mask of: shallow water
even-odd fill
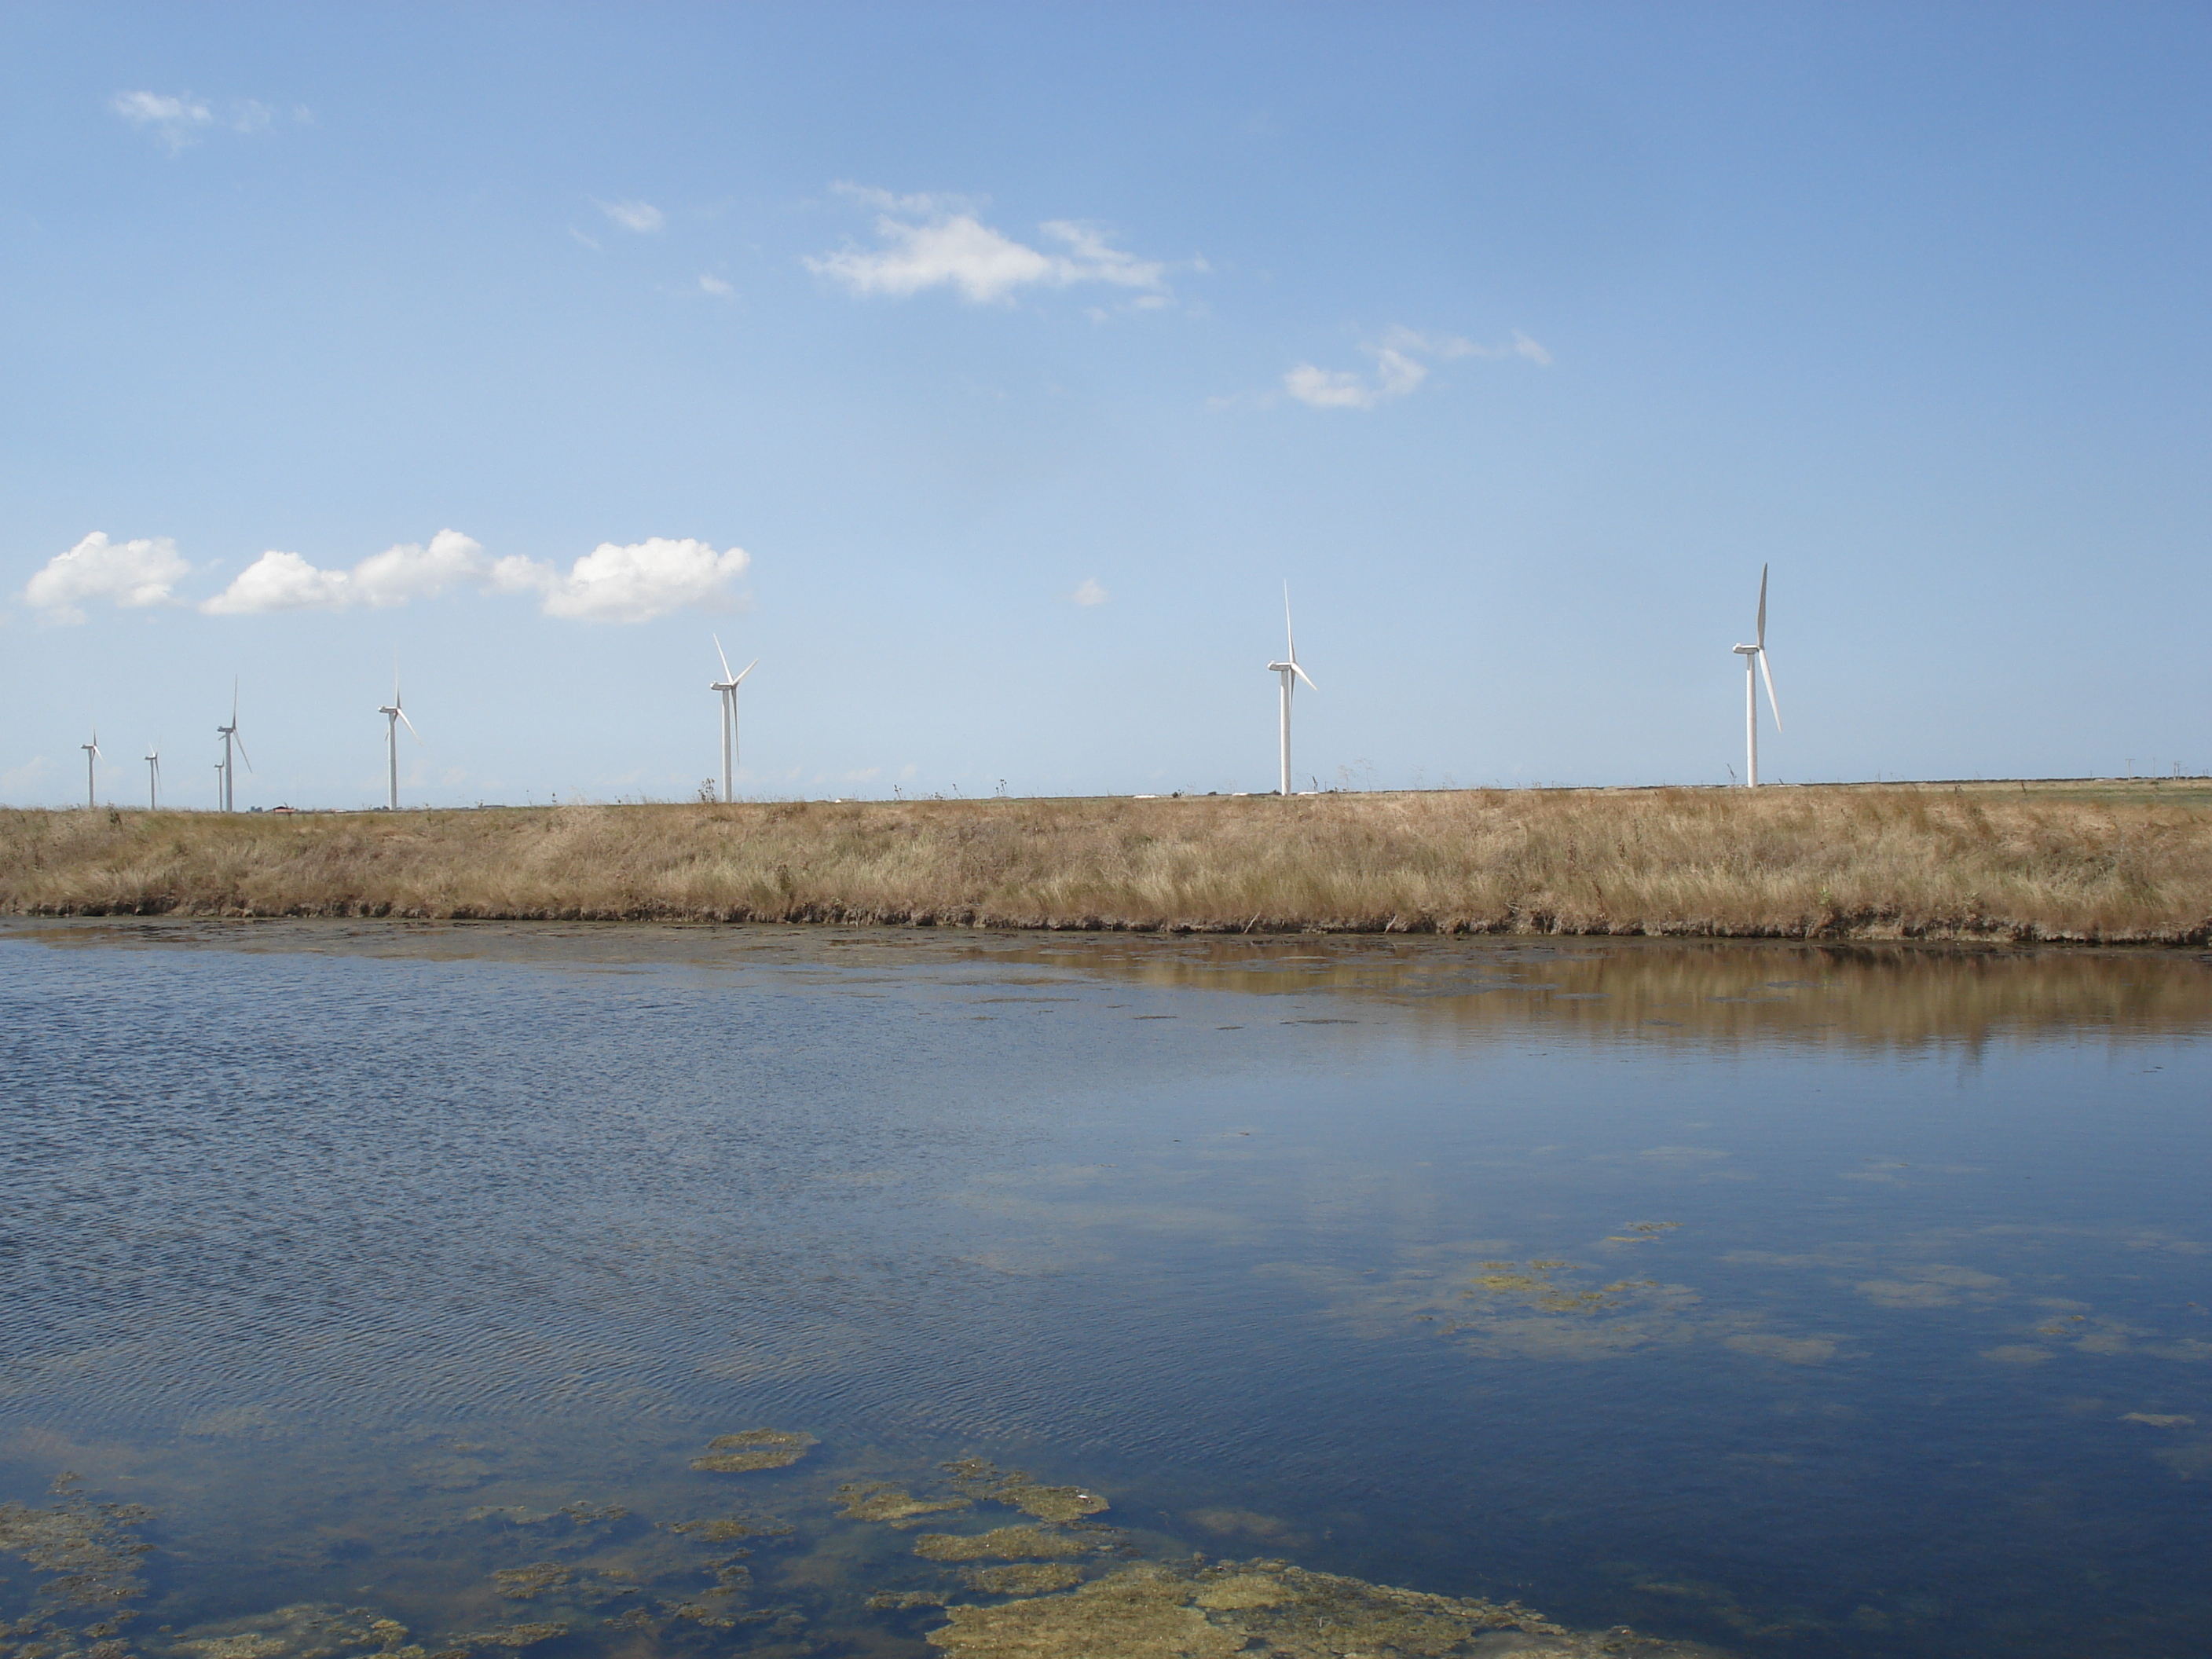
[[[2190,956],[1949,953],[1765,945],[1193,940],[703,928],[17,923],[0,929],[0,1609],[26,1659],[89,1650],[208,1659],[392,1651],[927,1653],[942,1610],[867,1605],[874,1592],[979,1604],[1154,1563],[1255,1557],[1750,1655],[2197,1654],[2212,1632],[2212,1224],[2204,1218],[2212,965]],[[1016,1573],[916,1555],[915,1539],[1039,1522],[1055,1544]],[[714,1437],[766,1427],[814,1438],[779,1468],[695,1468]]]

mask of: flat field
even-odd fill
[[[0,911],[22,913],[782,921],[1249,932],[1320,930],[2040,940],[2197,945],[2212,939],[2212,780],[1698,788],[1493,790],[1253,797],[641,805],[232,816],[136,810],[0,811]]]

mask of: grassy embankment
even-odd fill
[[[1528,790],[1247,798],[581,806],[285,816],[131,811],[0,811],[0,911],[26,913],[778,921],[1270,932],[1295,929],[1847,938],[1966,938],[2193,944],[2212,939],[2212,808],[2197,788],[2136,786],[1808,787],[1759,790]]]

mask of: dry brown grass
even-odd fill
[[[288,816],[94,811],[0,811],[0,910],[49,914],[160,914],[814,921],[1268,932],[1291,929],[1842,938],[1931,937],[2196,944],[2212,937],[2212,810],[2191,800],[2032,791],[1862,787],[1759,790],[1483,791],[1314,797],[599,806]]]

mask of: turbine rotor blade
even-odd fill
[[[1764,678],[1771,711],[1773,714],[1778,732],[1783,729],[1783,724],[1775,695],[1773,683],[1765,651],[1762,649],[1757,653],[1761,674]]]
[[[757,665],[759,659],[756,659],[748,665],[747,668],[738,674],[731,682],[732,688],[741,684],[743,680]]]
[[[1768,566],[1763,563],[1760,591],[1757,620],[1756,642],[1763,650],[1767,605]]]
[[[422,741],[418,733],[404,713],[395,706],[394,712],[401,724],[404,724],[410,733],[420,744]]]
[[[1311,690],[1317,691],[1317,688],[1303,668],[1299,666],[1293,661],[1290,665],[1291,671],[1298,679],[1304,681]]]
[[[250,759],[246,753],[241,738],[234,731],[232,734],[233,741],[236,744],[240,758],[245,760],[249,771],[253,770]]]
[[[727,683],[732,679],[726,653],[720,646],[718,635],[709,635],[713,638],[723,672],[723,680]]]

